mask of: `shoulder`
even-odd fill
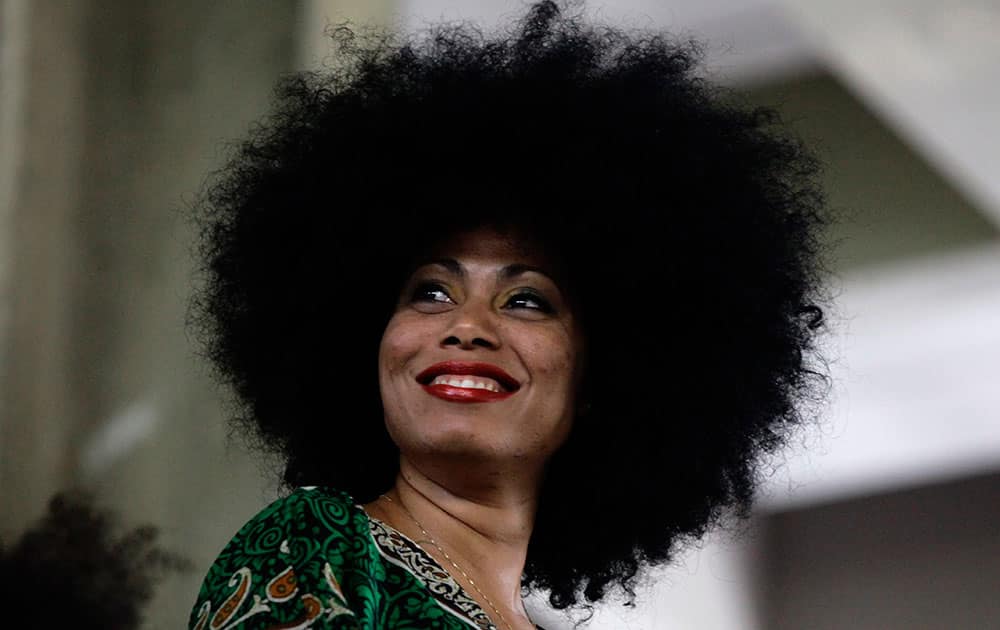
[[[255,538],[263,545],[268,545],[279,530],[293,536],[313,536],[326,533],[336,536],[348,536],[367,532],[368,520],[363,511],[348,494],[334,489],[319,487],[302,487],[275,501],[249,521],[238,533],[236,538]]]
[[[351,571],[370,540],[368,517],[348,494],[328,488],[309,487],[299,489],[271,504],[246,523],[221,552],[205,578],[190,620],[191,628],[251,628],[290,623],[297,625],[324,617],[333,624],[313,627],[355,628],[354,615],[340,585],[345,573]]]

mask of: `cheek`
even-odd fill
[[[535,409],[535,427],[541,450],[548,454],[554,452],[566,439],[571,429],[577,389],[576,365],[577,359],[575,348],[567,336],[555,334],[538,342],[533,349],[533,362],[536,381],[543,396],[539,402],[540,406]]]
[[[545,398],[543,415],[551,421],[557,424],[548,428],[556,431],[545,436],[548,450],[554,450],[565,441],[571,429],[579,388],[579,348],[570,334],[561,330],[555,332],[543,340],[539,340],[535,362],[536,375],[543,390],[549,392]]]
[[[379,352],[379,366],[380,378],[393,375],[405,369],[408,360],[419,350],[420,340],[425,334],[406,317],[397,315],[392,318],[388,324],[381,340]]]
[[[419,341],[421,336],[417,326],[405,316],[396,315],[388,323],[380,343],[378,359],[378,372],[380,393],[386,420],[390,433],[396,442],[397,436],[393,434],[393,425],[405,415],[403,411],[406,407],[404,399],[404,381],[411,370],[412,359],[420,347]]]
[[[576,378],[576,367],[577,359],[575,349],[569,337],[563,334],[553,334],[537,341],[531,348],[531,361],[537,378],[556,390],[570,392],[573,388]]]

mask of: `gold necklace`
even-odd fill
[[[443,556],[465,579],[485,601],[508,629],[513,630],[512,624],[510,624],[488,596],[478,587],[474,581],[449,555],[431,536],[410,511],[402,502],[396,502],[384,493],[380,496],[387,501],[398,505],[414,523],[428,542],[436,548]]]

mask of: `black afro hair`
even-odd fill
[[[92,498],[84,494],[69,491],[51,498],[48,511],[42,520],[24,533],[14,545],[0,548],[0,602],[3,606],[5,622],[19,628],[139,629],[143,618],[143,609],[152,596],[155,583],[168,573],[189,568],[188,560],[156,546],[157,530],[147,525],[122,533],[116,531],[114,515],[95,507]]]

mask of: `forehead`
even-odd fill
[[[500,265],[521,264],[539,268],[552,274],[552,262],[539,245],[531,239],[508,232],[503,232],[490,228],[483,228],[456,234],[438,243],[427,252],[426,259],[453,259],[464,265]]]

